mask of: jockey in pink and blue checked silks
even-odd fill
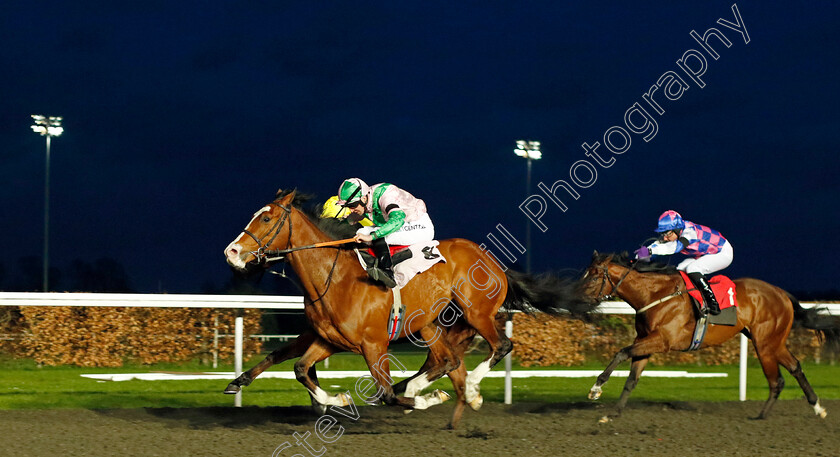
[[[653,256],[666,256],[680,253],[691,257],[678,264],[677,269],[685,272],[702,294],[709,308],[710,313],[716,315],[720,313],[720,308],[708,282],[706,275],[723,269],[730,265],[733,259],[733,249],[731,243],[718,231],[705,226],[684,220],[676,211],[670,210],[663,213],[659,218],[656,231],[660,236],[656,242],[635,251],[636,258],[642,260],[648,260]]]

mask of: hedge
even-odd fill
[[[595,323],[588,323],[577,320],[539,315],[532,316],[519,313],[514,316],[514,355],[522,366],[575,365],[588,361],[609,362],[617,351],[631,344],[635,337],[634,316],[608,316]],[[649,363],[657,365],[676,364],[720,365],[738,363],[740,354],[740,338],[733,338],[722,345],[691,352],[673,352],[652,355]],[[834,356],[823,349],[815,332],[801,328],[794,328],[788,340],[788,346],[796,357],[801,360],[834,362]],[[754,354],[752,346],[749,353]]]
[[[195,359],[209,361],[212,356],[214,329],[221,334],[233,334],[235,311],[215,309],[109,307],[30,307],[18,308],[18,317],[14,323],[6,322],[6,326],[13,329],[19,337],[5,344],[5,349],[18,356],[30,357],[40,364],[51,365],[105,366],[110,367],[121,366],[128,361],[149,364],[161,362],[174,362]],[[244,310],[245,333],[259,333],[261,312],[257,310]],[[234,343],[233,338],[219,338],[219,360],[233,357]],[[246,357],[260,352],[262,343],[253,339],[245,339],[243,350]]]

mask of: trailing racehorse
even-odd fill
[[[265,265],[280,258],[288,261],[301,281],[305,292],[305,314],[313,331],[305,333],[282,354],[260,363],[252,375],[283,359],[301,356],[295,367],[296,378],[309,390],[314,402],[324,405],[346,405],[349,400],[342,395],[329,395],[318,386],[313,365],[334,353],[344,351],[356,352],[363,356],[380,391],[379,400],[406,408],[423,409],[446,400],[445,395],[437,392],[421,397],[397,396],[391,385],[386,324],[393,299],[391,291],[370,281],[352,249],[337,247],[326,249],[305,249],[316,244],[331,241],[331,237],[319,229],[315,221],[302,212],[295,191],[279,192],[275,200],[257,211],[245,230],[224,250],[227,262],[236,269],[245,270],[254,264]],[[412,380],[415,394],[445,374],[449,375],[459,396],[459,411],[465,402],[477,409],[480,405],[479,383],[489,370],[511,350],[513,343],[495,326],[494,317],[503,303],[509,309],[569,309],[573,312],[587,311],[590,305],[565,288],[563,293],[537,289],[544,284],[529,278],[515,277],[505,273],[496,262],[474,243],[463,239],[442,240],[438,248],[447,261],[415,277],[401,292],[407,318],[401,336],[419,332],[424,340],[433,342],[429,345],[431,369]],[[451,301],[468,327],[459,331],[468,332],[472,329],[483,337],[490,347],[490,355],[468,375],[446,338],[436,337],[438,317]],[[232,383],[232,390],[249,383],[254,377],[247,373]]]
[[[630,372],[617,404],[617,414],[621,413],[651,355],[655,353],[687,350],[692,342],[696,323],[694,309],[682,279],[675,268],[630,260],[624,255],[600,254],[596,252],[582,279],[582,287],[588,296],[598,303],[614,296],[624,300],[637,311],[635,328],[638,335],[633,344],[620,350],[599,377],[589,393],[590,399],[597,399],[614,368],[627,359],[632,359]],[[835,346],[840,340],[840,328],[833,318],[819,315],[816,309],[804,310],[795,298],[780,288],[756,279],[742,278],[735,281],[737,299],[737,322],[734,326],[714,325],[709,327],[701,348],[722,344],[739,333],[746,335],[752,342],[769,385],[769,396],[758,418],[766,418],[784,386],[784,381],[778,366],[784,366],[798,382],[815,413],[825,418],[826,412],[804,374],[799,362],[788,350],[786,342],[794,322],[816,331],[822,339]]]

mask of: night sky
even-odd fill
[[[12,289],[23,257],[41,257],[43,237],[44,139],[30,130],[30,113],[64,117],[65,134],[52,142],[50,263],[61,270],[77,260],[113,259],[123,265],[136,292],[198,293],[209,286],[220,287],[232,277],[221,251],[278,189],[296,187],[323,200],[334,194],[343,178],[357,176],[371,183],[392,182],[426,201],[439,238],[465,237],[483,243],[499,223],[524,244],[528,220],[519,208],[526,196],[526,161],[513,154],[515,139],[541,140],[544,159],[533,163],[532,194],[560,179],[570,182],[571,167],[585,158],[598,177],[577,166],[578,200],[559,190],[566,212],[549,202],[542,219],[546,232],[532,225],[532,270],[538,271],[585,268],[593,251],[632,250],[652,235],[659,214],[668,209],[722,232],[734,246],[736,258],[725,274],[760,278],[793,291],[824,291],[837,288],[838,180],[840,7],[831,2],[736,2],[749,39],[716,21],[736,22],[731,1],[697,2],[365,2],[11,2],[0,13],[0,151],[0,205],[4,250],[0,288]],[[638,102],[658,125],[655,134],[629,132],[630,148],[620,155],[606,150],[604,135],[614,125],[629,131],[624,116]],[[689,86],[675,101],[653,93],[665,113],[657,114],[643,96],[669,70],[680,76]],[[692,48],[707,60],[702,89],[676,63]],[[714,36],[708,40],[720,57],[714,61],[689,34],[694,29],[701,35],[714,26],[732,43],[728,49]],[[587,155],[580,145],[597,143],[606,168]],[[608,138],[621,147],[620,130]],[[630,121],[643,125],[638,112]],[[685,61],[696,70],[699,59]]]

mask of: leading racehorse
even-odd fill
[[[343,406],[350,400],[342,395],[330,395],[321,389],[311,375],[314,364],[337,352],[350,350],[363,356],[379,389],[378,399],[390,405],[421,409],[443,402],[446,398],[437,393],[421,397],[398,397],[392,390],[386,324],[393,300],[391,291],[370,281],[351,248],[311,249],[305,248],[333,239],[318,228],[315,221],[301,211],[295,190],[277,193],[275,200],[257,211],[246,228],[225,250],[226,261],[236,269],[247,270],[250,264],[267,264],[272,256],[282,257],[289,262],[305,289],[305,313],[313,331],[307,334],[298,349],[304,352],[295,366],[296,378],[309,390],[314,400],[321,404]],[[555,311],[568,310],[575,314],[589,311],[592,305],[575,294],[573,289],[558,288],[539,290],[541,283],[530,278],[505,273],[497,263],[475,243],[462,239],[442,240],[438,248],[446,260],[414,278],[401,292],[407,316],[401,337],[418,332],[425,341],[434,341],[429,346],[436,368],[416,378],[416,391],[422,390],[444,374],[449,375],[459,394],[459,405],[465,401],[475,408],[480,407],[479,383],[491,368],[512,349],[512,342],[495,326],[494,317],[503,303],[507,309]],[[446,338],[436,337],[438,316],[453,301],[463,320],[487,341],[491,353],[467,376]],[[461,389],[466,397],[460,398]]]
[[[674,267],[631,260],[625,255],[595,253],[582,279],[584,292],[598,303],[614,296],[624,300],[637,311],[635,328],[637,336],[633,344],[620,350],[598,378],[589,395],[589,399],[597,399],[614,369],[623,361],[632,359],[630,372],[617,404],[617,415],[623,409],[651,355],[655,353],[687,350],[691,344],[696,322],[693,306],[682,279]],[[737,322],[735,326],[710,325],[701,348],[722,344],[741,332],[752,341],[770,388],[769,396],[758,418],[766,418],[784,386],[784,380],[780,373],[779,365],[784,366],[798,382],[815,413],[825,418],[826,412],[804,374],[798,360],[791,354],[786,345],[787,338],[795,321],[812,330],[816,330],[822,339],[835,346],[840,340],[840,329],[834,319],[819,315],[816,309],[804,310],[792,295],[777,287],[757,279],[744,278],[735,280],[737,301]]]

